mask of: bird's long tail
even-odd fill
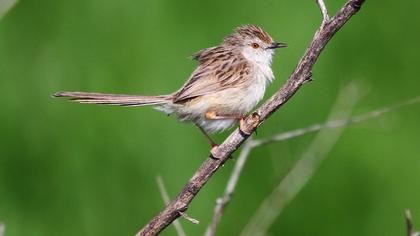
[[[165,104],[171,101],[171,95],[153,96],[142,96],[130,95],[108,94],[98,93],[76,92],[59,92],[53,95],[55,97],[65,97],[69,99],[80,103],[95,104],[113,105],[126,106],[135,106],[156,105]]]

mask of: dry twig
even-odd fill
[[[322,24],[324,24],[328,23],[330,19],[329,17],[327,8],[323,0],[316,0],[317,3],[321,11],[321,13],[323,17]]]
[[[161,176],[157,176],[156,180],[157,182],[158,187],[165,205],[169,204],[170,203],[170,199],[167,191],[164,184],[163,180]],[[176,231],[179,236],[186,236],[185,230],[184,230],[182,226],[178,220],[175,220],[173,223]]]
[[[400,103],[385,107],[346,119],[334,120],[323,123],[315,124],[307,127],[285,132],[271,136],[271,137],[255,140],[252,141],[251,146],[255,147],[272,143],[286,140],[307,134],[308,133],[312,133],[324,129],[338,128],[339,127],[358,123],[366,121],[383,115],[405,106],[412,105],[420,102],[420,97],[416,97]]]
[[[0,0],[0,20],[15,6],[18,1],[19,0]]]
[[[409,209],[406,209],[405,212],[405,218],[407,230],[407,236],[420,236],[420,232],[415,232],[413,226],[412,218],[411,213]]]
[[[238,158],[227,185],[224,193],[223,197],[217,199],[213,217],[211,222],[204,236],[214,236],[216,232],[217,227],[220,221],[225,209],[227,205],[230,201],[233,193],[237,184],[240,174],[252,148],[253,148],[252,141],[251,136],[244,145]]]
[[[333,36],[353,15],[359,11],[364,0],[348,0],[345,4],[333,18],[324,24],[317,31],[312,41],[299,62],[294,71],[284,85],[252,115],[248,116],[245,122],[245,130],[252,135],[256,128],[256,124],[260,125],[264,121],[269,118],[272,114],[289,100],[298,90],[302,85],[310,79],[311,70],[321,52],[328,42]],[[229,158],[232,153],[237,150],[240,146],[249,136],[236,129],[221,145],[212,152],[215,158],[207,158],[192,177],[174,200],[169,204],[136,234],[137,236],[152,235],[157,235],[166,227],[181,215],[181,213],[186,211],[190,203],[204,185],[209,179]]]
[[[4,236],[5,231],[5,227],[4,223],[0,222],[0,236]]]
[[[240,236],[260,236],[265,235],[272,224],[285,208],[307,183],[321,163],[335,144],[341,135],[344,128],[343,127],[332,130],[324,129],[315,136],[308,148],[301,156],[293,167],[274,189],[270,195],[264,200],[242,232]],[[354,86],[348,86],[340,93],[335,104],[330,113],[329,120],[335,119],[338,117],[344,117],[346,120],[350,115],[353,107],[361,96],[358,89]]]
[[[249,139],[245,144],[237,160],[225,190],[223,197],[217,199],[212,220],[206,232],[205,236],[211,236],[215,235],[217,227],[226,207],[229,203],[235,189],[243,167],[252,149],[258,147],[276,142],[280,142],[311,133],[319,131],[319,130],[337,128],[367,121],[381,116],[385,114],[406,106],[415,104],[420,102],[420,96],[400,103],[385,107],[345,119],[332,120],[325,123],[319,123],[306,127],[277,134],[267,138],[257,139]]]

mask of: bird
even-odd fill
[[[193,54],[192,58],[199,63],[188,79],[177,91],[167,95],[147,96],[116,94],[81,92],[56,92],[53,97],[64,97],[80,103],[93,104],[114,105],[132,107],[153,105],[156,109],[170,115],[174,115],[180,121],[193,123],[198,127],[208,140],[212,147],[218,146],[211,138],[209,134],[223,131],[233,126],[239,121],[239,128],[243,131],[244,118],[258,103],[263,98],[267,85],[275,79],[271,66],[272,60],[276,49],[286,47],[285,43],[275,42],[269,34],[257,25],[247,24],[236,28],[232,33],[225,37],[219,45],[203,49]]]

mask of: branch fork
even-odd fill
[[[330,21],[330,17],[329,17],[327,8],[325,4],[324,0],[316,0],[317,3],[320,9],[322,16],[323,17],[321,26],[325,25],[326,24]]]

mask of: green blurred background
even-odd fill
[[[22,0],[0,21],[0,221],[5,222],[7,236],[30,235],[132,235],[164,206],[154,178],[162,176],[173,198],[207,155],[210,147],[195,127],[180,123],[150,108],[127,108],[76,104],[50,98],[54,92],[64,90],[153,95],[172,92],[183,83],[195,66],[195,62],[187,58],[195,51],[218,44],[234,27],[248,23],[259,24],[277,40],[288,43],[289,47],[278,52],[272,65],[277,79],[268,89],[266,97],[274,93],[290,74],[314,33],[320,21],[320,13],[314,1],[236,1],[188,1],[150,0],[144,1],[124,0],[120,1],[86,0],[63,1],[47,0]],[[410,208],[420,229],[420,105],[413,105],[365,123],[348,127],[313,178],[270,229],[269,235],[404,235],[403,209]],[[333,38],[314,67],[315,82],[305,85],[290,101],[259,129],[256,138],[325,121],[340,89],[355,80],[363,83],[368,92],[356,106],[352,114],[358,114],[420,95],[418,76],[420,33],[419,1],[378,1],[368,0],[361,11]],[[237,235],[246,224],[264,198],[293,165],[300,154],[304,152],[314,135],[309,135],[255,150],[245,168],[233,200],[220,225],[219,235]],[[188,213],[202,222],[198,226],[182,220],[188,235],[202,235],[212,214],[215,199],[221,195],[235,161],[229,161],[209,182],[190,206]],[[328,0],[327,4],[332,14],[345,2]],[[161,235],[176,235],[171,225]],[[215,136],[220,143],[228,132]]]

